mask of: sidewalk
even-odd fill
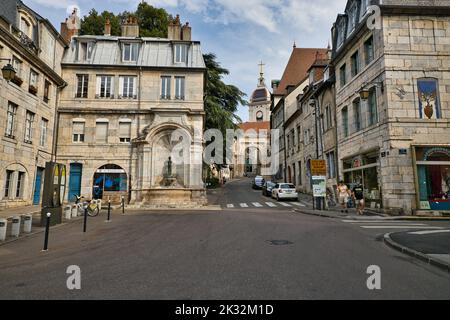
[[[411,231],[386,234],[384,237],[384,242],[390,247],[403,253],[419,259],[429,264],[433,265],[449,272],[450,272],[450,230],[435,230],[433,231]]]
[[[0,218],[7,219],[9,219],[15,216],[20,216],[28,214],[37,215],[39,215],[41,211],[41,206],[37,205],[38,206],[30,206],[14,208],[11,208],[0,211]]]

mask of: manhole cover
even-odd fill
[[[268,242],[272,245],[276,246],[280,246],[291,245],[294,243],[287,240],[269,240]]]

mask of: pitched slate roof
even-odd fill
[[[318,48],[294,48],[279,85],[277,89],[274,93],[276,95],[283,95],[287,94],[287,86],[296,86],[302,82],[308,75],[308,71],[315,61],[322,59],[327,59],[327,53],[328,49]]]

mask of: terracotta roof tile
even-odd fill
[[[253,129],[254,130],[258,132],[261,130],[265,130],[269,131],[270,129],[270,122],[268,121],[264,122],[246,122],[239,125],[239,128],[245,131]]]
[[[289,86],[296,86],[301,83],[304,79],[308,77],[308,71],[315,61],[320,60],[324,60],[328,59],[327,54],[328,49],[314,48],[294,48],[288,63],[285,69],[283,76],[277,89],[273,94],[279,95],[283,95],[287,94],[286,88]]]

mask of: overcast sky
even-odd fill
[[[256,87],[259,74],[258,63],[262,60],[266,65],[266,84],[269,88],[271,79],[280,79],[291,52],[295,40],[297,47],[326,47],[330,40],[330,31],[338,13],[344,12],[346,0],[147,0],[149,4],[164,8],[173,15],[180,14],[182,22],[189,21],[193,29],[193,39],[201,41],[204,53],[214,52],[223,66],[229,69],[231,73],[226,81],[237,86],[249,96]],[[117,13],[126,10],[133,11],[141,0],[23,0],[26,4],[51,21],[59,31],[60,24],[70,12],[70,6],[77,5],[81,11],[81,16],[86,15],[93,6],[99,12],[106,10]],[[240,108],[239,114],[244,121],[248,118],[247,108]]]

